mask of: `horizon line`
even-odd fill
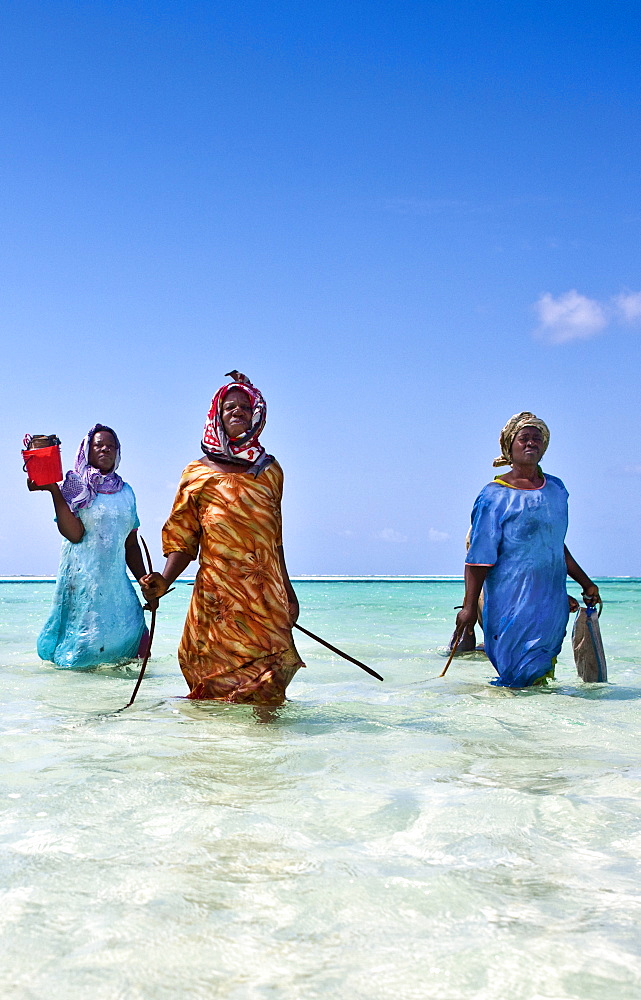
[[[404,582],[464,582],[464,577],[459,574],[420,574],[415,575],[407,574],[394,575],[384,574],[356,575],[337,574],[333,575],[325,574],[306,574],[304,575],[294,575],[289,578],[297,582]],[[0,583],[28,583],[32,582],[55,583],[57,578],[55,575],[16,575],[0,576]],[[594,577],[594,581],[616,581],[641,582],[641,577],[629,575],[614,576],[600,575]],[[194,584],[196,576],[181,576],[174,582]]]

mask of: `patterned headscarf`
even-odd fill
[[[258,462],[264,467],[261,460],[265,454],[265,450],[258,441],[259,436],[264,428],[266,420],[266,403],[260,391],[252,385],[245,375],[235,370],[227,374],[235,380],[221,387],[213,397],[203,432],[202,449],[207,456],[213,459],[231,459],[243,461],[253,466]],[[241,437],[230,439],[225,430],[222,419],[222,405],[225,397],[231,390],[240,390],[249,397],[253,409],[251,426]]]
[[[73,471],[68,471],[61,487],[62,494],[68,505],[74,513],[78,510],[91,507],[98,493],[111,494],[119,492],[123,487],[124,483],[122,479],[115,471],[119,465],[121,453],[119,439],[111,427],[97,423],[83,439],[78,450]],[[89,454],[93,437],[99,430],[111,433],[116,444],[116,455],[113,469],[105,475],[89,464]]]
[[[522,428],[531,426],[540,430],[543,437],[543,454],[548,446],[550,438],[550,431],[546,424],[529,411],[524,411],[518,414],[513,415],[503,428],[499,440],[502,454],[493,461],[493,466],[498,467],[512,464],[511,450],[514,439]]]

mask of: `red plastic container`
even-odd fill
[[[40,486],[53,484],[61,481],[63,477],[60,448],[58,444],[47,447],[27,450],[23,450],[24,467],[30,480]]]

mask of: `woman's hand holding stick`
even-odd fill
[[[147,649],[142,663],[138,678],[131,697],[126,707],[127,708],[133,704],[143,679],[146,668],[150,655],[155,631],[156,617],[158,602],[153,597],[145,595],[145,591],[141,583],[141,588],[145,597],[150,603],[151,619]],[[149,550],[144,538],[140,535],[140,541],[143,547],[145,554],[149,573],[153,573],[151,557]],[[145,578],[141,577],[141,580]]]
[[[463,636],[468,629],[472,630],[478,619],[478,601],[487,571],[487,567],[470,566],[466,564],[465,571],[466,592],[464,604],[457,616],[455,638],[448,660],[439,677],[444,677],[452,661]]]
[[[158,600],[170,592],[171,585],[176,579],[187,567],[192,560],[188,554],[180,551],[172,551],[167,557],[163,573],[153,572],[149,562],[149,572],[140,578],[139,582],[145,599],[149,601]]]
[[[150,655],[155,631],[156,619],[156,614],[159,602],[159,598],[152,591],[148,590],[142,580],[147,580],[152,576],[161,576],[153,572],[152,562],[149,550],[144,538],[140,535],[140,541],[143,547],[145,553],[148,570],[148,574],[140,578],[139,582],[145,599],[148,603],[145,608],[151,611],[151,618],[149,634],[149,640],[147,648],[135,687],[132,694],[131,698],[126,707],[127,708],[133,704],[143,679],[146,668]],[[162,596],[170,591],[165,586]]]
[[[465,632],[465,628],[462,628],[459,632],[457,629],[456,638],[452,646],[450,654],[446,664],[442,672],[438,676],[439,678],[444,676],[448,669],[454,657],[459,644]]]

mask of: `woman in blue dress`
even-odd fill
[[[120,459],[120,445],[114,430],[97,423],[81,442],[73,471],[68,472],[63,483],[39,487],[28,481],[29,490],[48,490],[52,496],[58,528],[64,538],[52,610],[38,639],[37,648],[40,657],[63,669],[87,670],[105,664],[123,664],[145,653],[147,638],[143,610],[126,572],[127,565],[138,581],[145,571],[137,537],[138,520],[134,492],[116,472]]]
[[[518,688],[529,686],[552,672],[565,635],[569,614],[566,580],[569,574],[581,587],[586,605],[599,601],[598,588],[572,557],[564,542],[568,523],[567,492],[562,480],[542,473],[539,463],[549,443],[549,430],[543,421],[526,411],[511,417],[500,435],[501,456],[494,461],[495,466],[512,465],[511,471],[484,487],[474,503],[470,543],[465,568],[465,601],[457,619],[457,633],[465,631],[476,622],[478,598],[484,589],[483,627],[486,653],[499,675],[494,684]]]

